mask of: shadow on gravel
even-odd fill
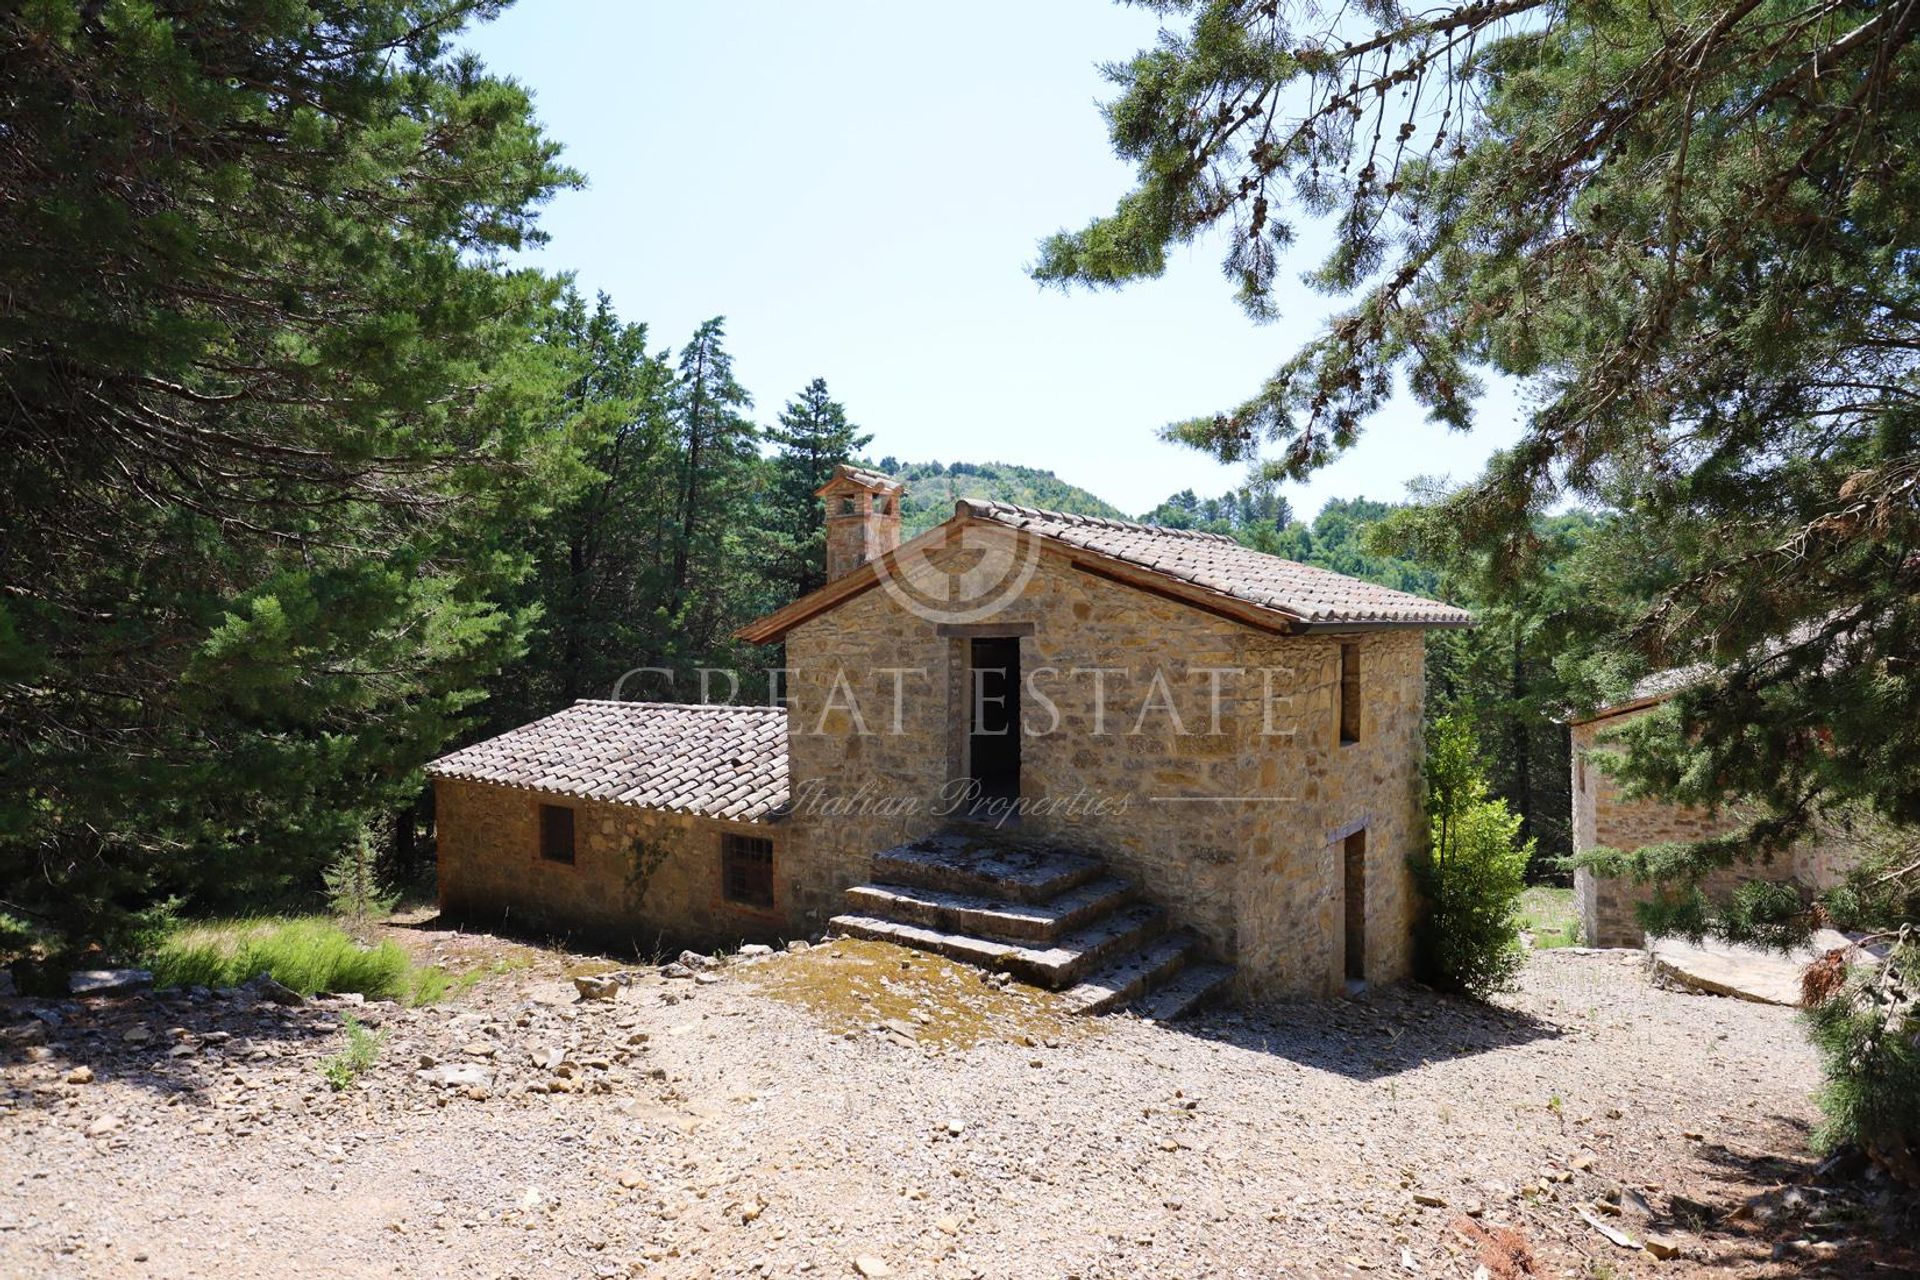
[[[330,1051],[348,1013],[377,1024],[394,1005],[372,1003],[360,1008],[338,998],[319,998],[294,1005],[277,1004],[244,987],[223,994],[178,990],[71,999],[0,999],[0,1105],[20,1110],[63,1108],[100,1084],[117,1081],[148,1091],[169,1105],[202,1102],[220,1075],[245,1062],[312,1072],[316,1087],[323,1088],[317,1065]]]
[[[1167,1026],[1172,1031],[1289,1059],[1302,1066],[1365,1081],[1390,1077],[1426,1064],[1464,1058],[1561,1036],[1561,1027],[1528,1014],[1456,999],[1422,989],[1392,988],[1358,1000],[1277,1003],[1200,1013]]]
[[[387,920],[383,927],[395,931],[446,935],[449,943],[464,937],[480,944],[500,942],[553,953],[563,959],[570,973],[589,969],[663,963],[685,949],[735,951],[739,940],[670,936],[660,932],[644,935],[626,935],[605,931],[585,931],[554,928],[532,918],[494,915],[468,915],[428,910]]]
[[[1646,1230],[1718,1237],[1735,1248],[1714,1250],[1713,1268],[1745,1273],[1748,1267],[1771,1264],[1790,1274],[1845,1276],[1920,1276],[1920,1252],[1911,1243],[1920,1239],[1920,1192],[1901,1187],[1855,1149],[1824,1159],[1812,1152],[1810,1128],[1803,1119],[1777,1115],[1768,1117],[1784,1136],[1779,1150],[1741,1151],[1716,1142],[1701,1143],[1695,1155],[1715,1170],[1715,1185],[1696,1198],[1676,1193],[1650,1195]]]

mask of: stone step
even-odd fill
[[[1209,963],[1187,964],[1168,980],[1135,999],[1129,1007],[1143,1019],[1158,1022],[1169,1022],[1188,1014],[1225,991],[1232,981],[1235,971],[1231,966]]]
[[[969,830],[940,832],[875,855],[871,874],[879,882],[1041,905],[1104,875],[1106,865],[1100,859],[1018,842],[1010,838]]]
[[[1115,877],[1104,877],[1076,887],[1045,903],[1009,902],[997,898],[903,885],[879,883],[857,886],[847,891],[847,901],[855,913],[928,927],[944,932],[969,934],[1026,944],[1053,944],[1064,934],[1089,923],[1131,901],[1135,890],[1130,883]]]
[[[829,923],[832,928],[857,937],[886,941],[1011,973],[1033,984],[1057,990],[1074,983],[1114,956],[1142,947],[1165,930],[1165,911],[1151,904],[1133,904],[1119,909],[1091,924],[1064,935],[1052,946],[1034,947],[865,914],[850,913],[834,917]]]
[[[1020,948],[1018,944],[998,941],[857,913],[848,913],[832,917],[828,922],[829,929],[849,936],[887,942],[948,957],[996,970],[1008,968],[1003,962]]]
[[[1171,933],[1157,938],[1144,947],[1125,955],[1064,993],[1071,1010],[1080,1014],[1095,1014],[1108,1011],[1140,995],[1151,987],[1167,983],[1180,971],[1197,948],[1196,939],[1184,933]]]

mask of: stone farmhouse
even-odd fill
[[[1638,683],[1628,698],[1571,723],[1573,846],[1576,854],[1597,848],[1631,851],[1656,843],[1702,839],[1737,829],[1750,817],[1736,802],[1712,813],[1647,797],[1631,798],[1591,759],[1609,732],[1665,702],[1678,691],[1709,676],[1710,668],[1696,666],[1655,674]],[[1636,910],[1656,892],[1653,886],[1621,878],[1598,876],[1583,867],[1575,870],[1575,897],[1583,944],[1592,947],[1640,947],[1646,940]],[[1836,841],[1817,839],[1802,843],[1760,867],[1736,866],[1713,872],[1701,886],[1710,897],[1723,898],[1757,876],[1795,884],[1817,892],[1839,883],[1851,868],[1854,856]]]
[[[948,521],[902,545],[897,482],[846,466],[819,492],[827,507],[827,585],[742,630],[745,640],[784,647],[780,706],[588,701],[435,762],[441,907],[453,916],[508,918],[644,944],[793,937],[828,929],[934,950],[1062,990],[1090,1012],[1131,1001],[1151,1016],[1170,1016],[1222,988],[1241,996],[1322,996],[1408,974],[1415,900],[1407,859],[1425,846],[1421,782],[1424,631],[1470,624],[1461,609],[1252,551],[1223,536],[962,499]]]

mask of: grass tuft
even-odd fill
[[[343,1020],[348,1043],[343,1050],[322,1060],[319,1066],[322,1076],[336,1092],[348,1088],[358,1076],[371,1068],[387,1035],[385,1030],[373,1034],[357,1019],[349,1015]]]
[[[327,917],[308,917],[199,923],[181,927],[164,938],[147,959],[158,986],[235,986],[262,972],[301,994],[358,992],[372,998],[412,996],[423,987],[434,985],[422,975],[433,971],[416,971],[405,951],[390,941],[365,947]]]

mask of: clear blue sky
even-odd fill
[[[1297,286],[1280,322],[1256,328],[1231,301],[1214,243],[1179,252],[1165,277],[1116,292],[1043,290],[1024,274],[1041,235],[1108,209],[1128,185],[1128,169],[1111,154],[1097,103],[1109,95],[1097,64],[1127,57],[1156,36],[1154,15],[1101,0],[975,3],[961,8],[819,0],[796,3],[525,0],[468,40],[490,67],[532,88],[540,118],[589,185],[558,197],[542,219],[552,241],[531,260],[611,295],[624,318],[647,322],[654,346],[678,346],[703,318],[724,314],[737,369],[763,423],[816,374],[874,437],[871,454],[913,460],[1004,461],[1044,467],[1136,514],[1185,486],[1208,496],[1241,483],[1242,472],[1156,438],[1160,424],[1235,404],[1328,314],[1329,301]],[[1352,455],[1287,496],[1306,515],[1330,497],[1399,498],[1411,476],[1471,477],[1490,449],[1514,438],[1513,396],[1501,389],[1470,438],[1428,424],[1410,400],[1380,419]]]

